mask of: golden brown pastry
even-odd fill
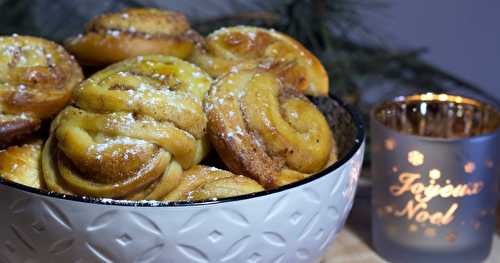
[[[208,121],[208,132],[210,140],[224,162],[231,172],[248,176],[254,179],[267,188],[276,187],[305,178],[310,174],[320,171],[330,162],[336,160],[336,147],[328,123],[323,115],[300,91],[281,82],[278,74],[272,70],[261,66],[251,68],[237,68],[216,81],[210,90],[205,105]]]
[[[10,36],[8,37],[0,37],[0,147],[7,145],[32,133],[38,129],[41,121],[50,118],[58,112],[69,102],[73,88],[82,80],[83,76],[80,68],[73,58],[60,46],[52,42],[40,38],[25,36]]]
[[[235,26],[237,27],[223,28],[215,31],[206,38],[205,42],[197,47],[189,60],[198,65],[209,73],[212,77],[219,77],[228,72],[236,66],[242,63],[261,63],[272,69],[285,85],[293,87],[306,94],[315,96],[322,95],[327,95],[329,87],[327,73],[318,59],[299,43],[290,37],[277,31],[254,27],[244,26]]]
[[[0,176],[8,180],[21,184],[35,188],[42,189],[44,185],[41,174],[41,156],[42,140],[32,140],[21,146],[12,146],[0,151]]]
[[[87,65],[108,65],[137,55],[160,54],[184,58],[190,55],[194,47],[194,39],[198,36],[190,27],[189,23],[184,15],[176,12],[169,11],[150,8],[132,8],[120,11],[120,12],[101,15],[91,20],[86,26],[84,34],[73,38],[68,39],[65,43],[66,48],[77,57],[80,62]]]
[[[43,150],[42,163],[44,178],[48,188],[54,191],[88,196],[133,199],[158,199],[172,190],[179,183],[183,171],[200,162],[207,152],[208,144],[204,138],[207,120],[202,107],[202,100],[211,83],[210,77],[196,66],[176,58],[157,55],[129,59],[111,66],[97,73],[82,83],[75,92],[75,106],[68,107],[59,114],[52,124],[50,136]]]
[[[288,168],[284,168],[279,172],[278,176],[274,179],[273,183],[273,187],[278,187],[290,184],[299,181],[308,177],[313,174],[302,173],[292,169]],[[332,139],[332,150],[330,153],[329,160],[323,168],[316,172],[316,173],[321,171],[329,167],[334,164],[338,160],[338,156],[336,143],[334,139]]]
[[[255,181],[247,177],[240,175],[236,175],[228,171],[201,165],[197,165],[186,171],[185,171],[178,186],[169,193],[164,199],[166,201],[179,201],[183,200],[190,201],[209,200],[209,199],[230,197],[264,191],[263,187]]]

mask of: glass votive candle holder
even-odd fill
[[[495,211],[498,193],[497,177],[500,158],[500,112],[493,107],[476,100],[453,95],[427,94],[399,97],[375,107],[371,115],[372,155],[372,239],[375,250],[383,257],[392,262],[482,262],[489,254],[495,229]]]

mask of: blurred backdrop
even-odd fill
[[[426,60],[448,70],[454,74],[475,83],[492,94],[497,98],[500,98],[500,1],[496,0],[447,0],[433,1],[429,0],[411,1],[404,1],[388,0],[389,6],[382,17],[369,18],[374,31],[378,31],[385,35],[387,39],[401,46],[426,47],[427,51],[423,56]]]

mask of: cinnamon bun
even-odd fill
[[[190,55],[194,47],[194,41],[198,37],[197,33],[192,30],[189,23],[183,14],[171,11],[148,8],[129,8],[116,13],[103,14],[91,20],[86,26],[84,34],[76,37],[69,38],[65,43],[66,48],[77,57],[82,64],[90,65],[105,66],[132,57],[139,55],[160,54],[184,58]]]
[[[44,188],[41,169],[41,156],[42,140],[38,139],[27,140],[25,144],[18,146],[12,146],[0,151],[0,177],[20,184],[39,189]]]
[[[231,172],[248,176],[254,179],[267,188],[276,187],[302,179],[321,170],[332,161],[336,161],[336,148],[332,133],[324,116],[298,89],[286,85],[280,80],[280,76],[273,70],[260,65],[253,68],[238,67],[217,80],[210,90],[205,105],[208,121],[208,133],[210,140],[224,162]]]
[[[205,41],[198,45],[189,60],[198,65],[209,73],[212,77],[219,77],[243,63],[248,63],[252,64],[259,63],[273,69],[282,82],[306,94],[314,96],[327,95],[329,89],[328,76],[324,68],[318,59],[297,41],[286,35],[273,30],[247,26],[235,26],[237,27],[223,28],[218,30],[206,37]]]
[[[200,165],[197,165],[186,171],[185,171],[178,186],[165,196],[164,201],[179,201],[183,200],[188,201],[196,201],[230,197],[253,193],[263,191],[264,189],[259,183],[247,177],[240,175],[236,175],[228,171],[222,170],[217,168]]]
[[[200,162],[207,152],[208,144],[205,138],[205,133],[207,120],[202,107],[202,100],[211,83],[210,77],[199,68],[189,63],[173,57],[156,55],[129,59],[113,65],[97,73],[82,83],[75,92],[75,104],[62,111],[52,123],[50,136],[42,152],[42,165],[45,182],[50,190],[66,193],[97,197],[135,199],[158,199],[172,190],[179,182],[183,171]]]
[[[83,77],[80,67],[73,58],[61,46],[44,39],[26,36],[2,36],[0,40],[0,148],[10,144],[29,135],[38,129],[42,121],[52,117],[56,114],[69,102],[73,88],[81,81]]]

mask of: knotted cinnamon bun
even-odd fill
[[[190,55],[194,46],[194,39],[198,36],[190,27],[189,23],[184,15],[180,13],[170,11],[147,8],[132,8],[123,10],[117,13],[103,14],[91,20],[86,26],[85,33],[76,37],[68,39],[65,43],[66,48],[77,57],[80,62],[87,65],[96,65],[100,66],[107,65],[138,55],[159,54],[184,58]]]
[[[73,58],[60,46],[52,42],[40,38],[25,36],[11,36],[9,37],[0,37],[0,148],[5,146],[32,133],[39,128],[41,121],[51,117],[61,110],[69,101],[74,87],[82,80],[83,76],[80,68]]]
[[[214,77],[219,77],[228,72],[237,65],[250,62],[250,64],[260,63],[265,64],[274,71],[281,80],[285,84],[309,95],[315,96],[328,94],[328,77],[326,72],[319,60],[298,42],[286,35],[273,30],[268,30],[261,28],[245,26],[235,26],[237,27],[223,28],[218,30],[209,35],[202,44],[198,45],[189,60],[198,65]]]
[[[258,66],[253,68],[243,67],[237,67],[216,81],[210,90],[205,105],[208,121],[208,132],[210,140],[224,162],[231,172],[248,176],[254,179],[267,188],[275,187],[290,183],[304,178],[323,169],[327,164],[336,161],[336,149],[331,130],[325,118],[319,110],[297,89],[284,84],[280,79],[279,74],[269,68]]]
[[[202,107],[202,100],[211,83],[210,77],[196,66],[176,58],[157,55],[133,58],[113,65],[97,73],[82,83],[75,92],[75,106],[68,107],[59,114],[52,124],[50,136],[43,150],[42,163],[44,178],[48,188],[54,191],[88,196],[131,199],[159,199],[175,188],[180,181],[183,172],[199,162],[207,152],[208,145],[204,138],[207,120]]]
[[[265,189],[255,181],[247,177],[240,175],[236,175],[228,171],[201,165],[197,165],[186,171],[185,171],[178,186],[169,193],[164,199],[166,201],[177,201],[181,200],[192,201],[207,200],[217,198],[223,198],[247,194],[262,191]]]

